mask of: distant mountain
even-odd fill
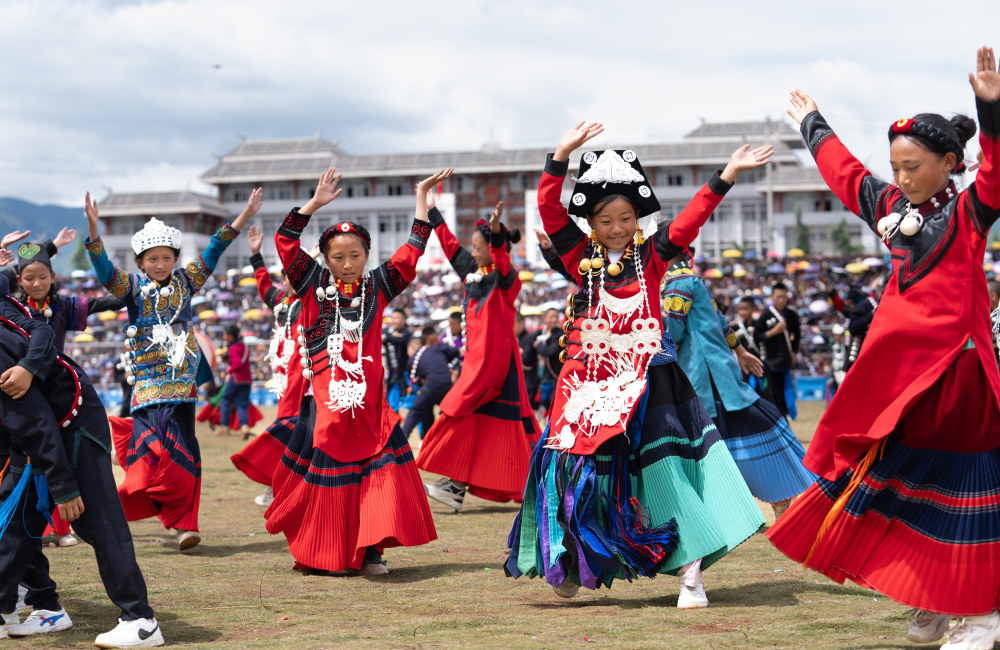
[[[66,207],[54,205],[40,205],[12,197],[0,197],[0,237],[13,230],[31,230],[30,241],[42,241],[53,238],[63,227],[76,228],[79,239],[87,236],[87,223],[83,213],[83,206],[75,207]],[[57,275],[68,273],[71,267],[70,260],[76,242],[59,251],[61,252],[52,262]]]

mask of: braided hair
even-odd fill
[[[355,235],[361,239],[366,253],[370,252],[371,242],[371,236],[367,229],[359,224],[352,222],[345,222],[331,226],[326,229],[321,236],[319,242],[320,251],[325,255],[330,241],[338,236],[349,235]],[[347,226],[346,230],[343,226]]]
[[[955,115],[950,120],[938,114],[921,113],[910,119],[899,120],[890,126],[888,134],[890,145],[898,136],[905,136],[939,156],[954,153],[957,162],[951,173],[956,174],[965,171],[963,159],[966,142],[978,131],[975,121],[964,115]]]
[[[509,230],[501,224],[501,233],[504,237],[507,251],[511,251],[511,244],[521,241],[521,234],[519,229],[515,229]],[[483,237],[487,243],[491,242],[492,234],[489,224],[486,220],[480,219],[477,223],[477,229]]]

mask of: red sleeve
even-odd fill
[[[303,300],[308,300],[311,295],[314,299],[313,289],[319,278],[321,269],[320,265],[302,249],[300,244],[301,234],[309,221],[311,215],[302,215],[296,210],[292,210],[287,216],[275,235],[275,244],[283,267],[289,282]]]
[[[849,210],[866,221],[872,230],[876,229],[878,219],[879,205],[886,190],[890,188],[890,184],[877,179],[852,155],[835,134],[819,112],[812,112],[801,123],[800,131],[817,164],[819,170],[828,186],[845,206]]]
[[[836,311],[840,313],[844,313],[845,308],[845,304],[843,300],[839,294],[835,291],[830,291],[828,294],[833,307]]]
[[[434,230],[445,254],[446,259],[451,260],[461,248],[459,242],[443,220],[435,226]]]
[[[501,232],[492,234],[490,245],[490,254],[494,265],[501,276],[500,285],[501,289],[516,296],[519,292],[521,288],[521,283],[518,275],[511,262],[511,258],[507,246],[506,236],[502,230]]]
[[[582,277],[579,271],[579,263],[587,242],[587,237],[571,218],[561,200],[561,193],[564,180],[566,163],[561,164],[550,159],[546,162],[546,169],[541,176],[537,197],[539,214],[543,224],[543,228],[550,238],[565,268],[579,286],[582,282]]]

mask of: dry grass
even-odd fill
[[[251,500],[260,490],[233,467],[227,458],[243,444],[235,438],[219,439],[204,430],[201,437],[204,460],[201,546],[181,555],[155,519],[132,523],[132,530],[155,610],[168,643],[229,648],[300,647],[563,647],[594,643],[628,648],[667,647],[910,647],[903,638],[908,620],[904,607],[855,586],[841,586],[796,565],[776,551],[760,533],[705,573],[711,607],[700,611],[676,610],[677,582],[669,577],[616,584],[611,591],[586,592],[571,601],[560,600],[542,581],[504,578],[505,539],[517,508],[468,498],[466,510],[458,516],[432,504],[440,539],[421,547],[387,551],[391,575],[379,579],[306,577],[294,572],[284,539],[265,533],[261,510]],[[76,627],[66,632],[37,639],[5,642],[8,647],[90,647],[95,636],[113,625],[117,612],[103,593],[90,547],[83,545],[49,551],[53,573]],[[811,437],[823,405],[809,402],[793,428],[805,442]]]

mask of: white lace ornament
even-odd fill
[[[634,251],[632,258],[636,269],[638,293],[624,298],[613,296],[604,289],[606,264],[600,268],[600,287],[595,291],[593,273],[587,273],[588,291],[587,317],[580,324],[580,343],[585,355],[586,377],[570,375],[560,388],[567,397],[557,424],[564,423],[561,427],[554,427],[545,447],[567,452],[573,448],[580,433],[589,437],[596,435],[602,427],[626,427],[628,417],[646,388],[648,363],[661,347],[662,325],[650,309],[639,251]],[[628,333],[615,333],[614,329],[631,320]],[[595,308],[592,301],[595,292],[600,300]],[[606,378],[598,379],[599,367]]]
[[[595,184],[616,183],[644,183],[645,179],[642,175],[620,156],[616,151],[610,149],[604,151],[584,174],[576,182]],[[634,161],[634,151],[632,157]]]
[[[193,354],[188,348],[189,332],[183,328],[174,329],[174,324],[186,305],[186,302],[179,305],[168,322],[164,322],[164,313],[170,310],[169,298],[176,290],[171,277],[171,284],[160,288],[155,281],[147,278],[148,282],[140,286],[140,293],[152,303],[152,310],[156,317],[157,323],[151,327],[149,343],[143,351],[148,351],[159,347],[165,354],[167,363],[171,370],[171,379],[175,378],[177,370],[183,367],[189,354]],[[130,338],[135,336],[138,332],[138,328],[133,325],[127,328],[126,333]],[[162,310],[158,304],[161,298],[165,301],[165,306]]]
[[[272,371],[271,390],[280,399],[287,389],[288,378],[287,370],[296,347],[294,342],[289,335],[291,327],[290,318],[295,307],[300,301],[296,300],[290,306],[280,302],[274,309],[275,323],[267,354],[263,360],[270,364]],[[282,319],[284,314],[288,314],[286,318]]]
[[[334,292],[331,297],[328,287],[327,296],[335,301],[334,333],[328,334],[327,341],[327,353],[331,368],[331,379],[328,390],[329,400],[326,405],[333,412],[342,412],[349,411],[353,414],[354,408],[363,408],[367,382],[362,367],[364,361],[373,361],[372,357],[362,355],[362,327],[364,319],[367,284],[367,274],[361,278],[361,298],[354,298],[350,304],[360,307],[359,318],[356,322],[342,317],[339,298],[334,287]],[[343,357],[344,342],[357,343],[357,361],[348,361]],[[340,368],[345,374],[344,379],[335,379],[334,367]]]

